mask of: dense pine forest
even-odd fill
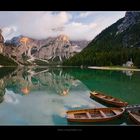
[[[140,34],[140,24],[139,22],[134,25],[129,27],[128,29],[124,31],[119,33],[118,31],[118,27],[122,22],[125,19],[123,18],[104,30],[91,41],[86,48],[82,50],[83,51],[68,60],[65,61],[64,60],[63,65],[69,65],[76,66],[74,65],[81,66],[79,65],[87,66],[91,65],[95,66],[112,66],[117,65],[121,66],[132,58],[132,60],[135,66],[140,67],[140,38],[139,40]]]

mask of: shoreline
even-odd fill
[[[89,66],[86,68],[90,69],[105,70],[109,70],[124,71],[140,71],[140,69],[132,68],[127,68],[123,67],[125,68],[121,67],[123,68],[119,67],[115,67],[101,66],[102,67],[98,66]],[[24,66],[27,67],[34,67],[38,68],[36,67],[44,68],[48,67],[51,68],[49,67],[62,68],[76,68],[81,66],[63,66],[59,65],[53,66],[42,66],[36,65],[38,66]],[[7,67],[7,68],[10,67],[19,67],[17,66],[4,66],[0,65],[0,68]]]
[[[87,67],[90,69],[94,69],[107,70],[116,70],[121,71],[119,70],[123,71],[121,70],[128,71],[140,71],[140,69],[128,68],[121,68],[117,67],[119,68],[115,67],[117,68],[109,67],[104,67],[92,66]]]
[[[7,67],[7,68],[12,67],[18,67],[16,66],[6,66],[0,65],[0,68]]]

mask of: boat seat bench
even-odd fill
[[[116,116],[117,115],[121,112],[117,110],[112,110],[113,114],[114,112]]]
[[[101,115],[104,117],[106,117],[105,113],[101,110],[100,111]]]

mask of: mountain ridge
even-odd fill
[[[25,60],[28,61],[30,63],[36,59],[44,60],[48,60],[45,62],[49,63],[50,59],[52,62],[56,57],[57,61],[63,62],[63,59],[67,59],[74,55],[76,54],[74,53],[78,53],[85,47],[86,47],[89,42],[90,41],[83,40],[79,41],[79,40],[76,41],[70,40],[68,36],[66,35],[60,35],[56,37],[49,37],[46,39],[39,40],[20,35],[20,36],[12,38],[11,40],[5,41],[5,54],[12,56],[12,57],[21,62],[24,63],[24,58],[28,58]]]
[[[78,54],[69,59],[63,62],[63,65],[83,65],[87,66],[92,65],[103,66],[122,65],[128,61],[132,58],[134,65],[139,67],[140,65],[140,61],[139,57],[140,53],[140,37],[139,39],[140,33],[140,12],[131,11],[127,11],[129,12],[126,12],[125,17],[122,18],[117,21],[116,22],[105,29],[100,33],[89,43],[87,47],[86,47]]]

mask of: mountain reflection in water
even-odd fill
[[[124,73],[121,71],[113,71],[97,70],[74,68],[65,68],[25,67],[20,67],[11,71],[7,68],[3,69],[3,73],[0,73],[0,124],[54,124],[52,125],[61,124],[67,124],[65,116],[67,110],[71,109],[88,108],[102,107],[107,106],[90,98],[90,91],[97,90],[105,93],[112,96],[120,98],[131,104],[139,104],[140,95],[138,94],[140,90],[140,85],[139,87],[140,79],[140,73],[138,72],[133,73],[130,78],[126,72]],[[114,124],[128,124],[124,118],[119,121],[114,122]]]
[[[38,68],[30,67],[24,67],[20,68],[19,66],[19,68],[9,74],[4,74],[4,77],[0,79],[0,103],[4,100],[3,96],[5,95],[5,91],[6,89],[12,91],[17,94],[26,95],[30,94],[33,91],[40,91],[51,90],[52,92],[62,96],[68,95],[70,91],[74,86],[75,88],[82,83],[89,88],[89,90],[96,90],[96,88],[94,89],[94,83],[91,87],[92,82],[85,82],[86,80],[90,80],[94,81],[100,76],[104,77],[107,76],[107,79],[109,75],[113,73],[108,71],[103,73],[103,76],[102,75],[102,71],[97,71],[89,70],[89,74],[85,73],[82,69],[72,70],[73,69],[51,68],[44,68],[36,67]],[[134,72],[130,71],[122,71],[123,74],[126,74],[126,76],[131,77],[133,76]],[[90,76],[83,79],[82,77],[85,76]],[[93,75],[93,79],[92,78]]]
[[[76,79],[72,76],[67,73],[65,73],[61,70],[63,69],[42,69],[26,68],[17,70],[9,76],[5,78],[0,80],[0,85],[1,85],[0,89],[4,92],[4,89],[7,88],[8,90],[12,90],[15,93],[26,95],[30,94],[31,91],[38,90],[44,90],[49,88],[49,90],[53,90],[55,94],[56,93],[63,96],[69,94],[69,90],[74,86],[74,87],[78,86],[78,85],[80,81]],[[1,94],[3,95],[2,92]]]

